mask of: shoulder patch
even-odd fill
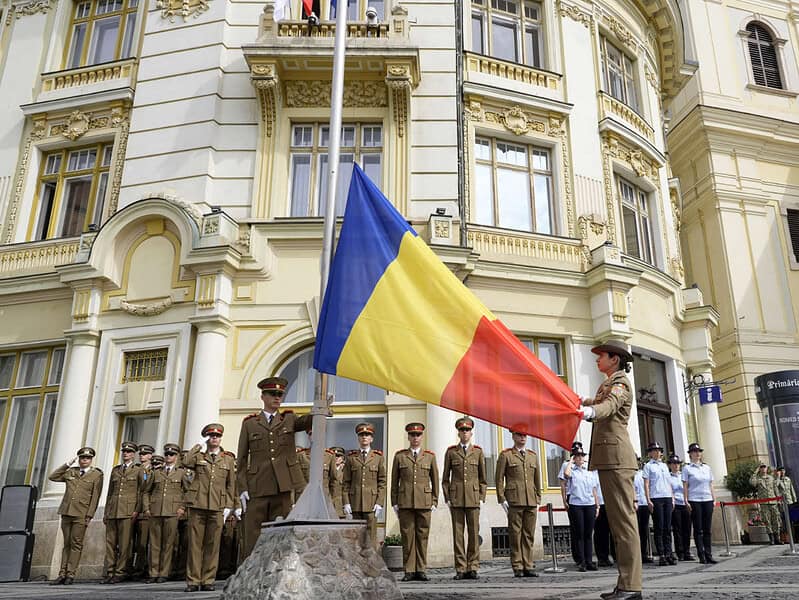
[[[326,451],[325,452],[332,455],[336,455],[334,454],[336,453],[328,448],[324,450]]]
[[[235,459],[235,454],[229,451],[224,451],[223,454],[224,455]]]
[[[429,450],[424,450],[423,454],[429,454],[435,456],[435,453],[433,451]]]
[[[380,455],[378,456],[383,456],[383,452],[379,450],[373,450],[374,453]]]
[[[360,453],[358,450],[352,450],[348,452],[348,455],[352,456],[357,455]]]
[[[254,418],[258,416],[260,414],[257,412],[249,415],[244,418],[243,421],[246,421],[252,418]]]

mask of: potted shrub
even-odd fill
[[[402,540],[399,534],[386,536],[383,542],[382,551],[382,556],[389,570],[394,571],[403,571],[403,561]]]
[[[738,500],[754,498],[756,494],[756,489],[750,482],[751,477],[758,467],[758,462],[748,461],[737,464],[730,470],[725,478],[725,485]],[[742,536],[742,541],[746,543],[759,544],[769,542],[768,532],[755,505],[740,506],[743,515],[749,515],[746,519],[746,530]]]
[[[750,511],[750,517],[747,521],[747,529],[750,544],[766,544],[770,543],[768,530],[762,520],[761,516],[757,510]]]

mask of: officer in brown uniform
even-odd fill
[[[370,423],[358,423],[355,429],[359,444],[359,449],[350,451],[343,472],[344,501],[344,513],[355,519],[366,519],[367,528],[372,544],[376,546],[376,523],[381,518],[385,500],[387,480],[385,462],[382,452],[371,448],[374,434],[374,426]]]
[[[204,591],[215,591],[214,583],[217,571],[221,536],[224,523],[237,505],[235,463],[232,453],[225,452],[221,446],[221,440],[224,428],[221,424],[213,423],[202,428],[201,436],[207,438],[205,452],[198,443],[186,455],[183,465],[194,473],[185,495],[185,499],[188,510],[188,554],[186,576],[187,585],[184,592]]]
[[[148,567],[148,549],[150,522],[149,518],[142,509],[134,525],[134,531],[133,560],[131,566],[132,576],[138,578],[147,577]],[[143,471],[143,476],[145,480],[145,488],[140,491],[142,495],[146,487],[147,483],[151,478],[151,474],[154,467],[152,460],[154,448],[147,444],[142,444],[138,446],[139,464]]]
[[[334,476],[335,480],[330,489],[332,500],[335,508],[340,519],[344,519],[346,515],[343,510],[343,506],[345,502],[343,496],[343,472],[346,461],[346,455],[345,450],[341,447],[334,447],[330,449],[334,452]]]
[[[497,499],[507,514],[510,543],[512,568],[515,577],[537,577],[534,567],[533,556],[533,545],[538,506],[541,500],[541,481],[537,453],[526,447],[527,435],[521,432],[511,431],[514,446],[501,452],[498,458],[495,476]]]
[[[133,527],[140,511],[141,493],[146,483],[143,469],[133,461],[137,447],[133,442],[125,442],[121,445],[122,463],[113,468],[110,475],[103,522],[106,526],[105,576],[102,583],[119,583],[128,576],[127,568],[131,556]]]
[[[323,476],[322,481],[327,483],[324,488],[335,505],[335,495],[336,491],[341,489],[340,482],[337,481],[337,474],[335,460],[335,452],[330,448],[325,450],[323,458]],[[302,492],[309,481],[311,447],[298,449],[298,456],[300,460],[301,469],[303,474],[304,484],[301,489],[295,492],[295,498],[299,498]],[[312,431],[310,428],[306,433],[310,443],[312,436]]]
[[[152,470],[145,489],[142,506],[144,514],[149,518],[150,551],[149,564],[149,582],[162,583],[166,581],[170,573],[178,529],[178,520],[185,512],[184,488],[185,468],[177,466],[177,458],[180,448],[177,444],[168,443],[164,447],[164,467]]]
[[[298,417],[291,411],[279,411],[288,382],[285,378],[269,377],[258,382],[264,409],[248,416],[243,421],[238,443],[238,486],[244,518],[244,531],[241,560],[245,559],[250,553],[260,535],[261,523],[287,516],[291,508],[292,492],[305,484],[296,448],[294,433],[311,427],[312,415]]]
[[[638,532],[633,481],[637,467],[636,456],[627,430],[632,404],[631,384],[626,375],[631,367],[632,356],[624,342],[616,340],[609,340],[591,350],[597,357],[597,367],[607,378],[600,386],[594,399],[583,399],[583,419],[593,422],[590,456],[590,468],[598,473],[611,532],[616,544],[619,575],[616,588],[612,591],[601,595],[603,599],[622,600],[639,600],[642,596],[642,560]]]
[[[66,490],[58,511],[61,516],[61,527],[64,543],[59,574],[51,585],[69,585],[73,583],[80,560],[86,528],[92,519],[97,508],[103,485],[103,472],[91,465],[92,461],[95,456],[95,450],[89,447],[83,447],[77,451],[77,459],[73,459],[53,471],[49,476],[50,481],[66,483]]]
[[[404,581],[416,580],[429,581],[425,572],[429,531],[432,513],[438,502],[439,475],[435,456],[432,451],[421,449],[422,438],[425,427],[422,423],[408,423],[405,428],[409,441],[409,448],[400,450],[395,454],[392,467],[391,504],[399,519],[403,547]]]
[[[442,478],[442,487],[445,501],[450,509],[452,522],[454,558],[456,573],[454,579],[478,579],[479,557],[479,518],[480,506],[485,500],[487,486],[485,460],[481,447],[470,443],[474,424],[471,418],[463,417],[458,419],[455,424],[460,440],[458,444],[449,447],[445,454]],[[468,529],[468,549],[464,548],[464,526]]]

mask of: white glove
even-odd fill
[[[346,515],[352,516],[352,512],[351,505],[349,504],[345,504],[343,507],[343,509]]]
[[[234,514],[237,520],[241,520],[242,516],[242,508],[237,508],[234,510]]]
[[[395,513],[398,515],[399,509],[398,505],[393,505],[392,507]]]
[[[506,514],[508,513],[509,509],[509,505],[506,499],[505,501],[503,501],[501,505]]]
[[[582,419],[586,421],[590,421],[594,418],[595,414],[594,407],[590,406],[583,406],[581,415]]]
[[[232,509],[230,508],[224,508],[223,511],[223,521],[227,521],[228,518],[231,513]]]
[[[452,504],[451,505],[451,501],[446,501],[446,505],[451,508]]]
[[[247,509],[247,505],[250,499],[250,497],[248,493],[248,491],[243,491],[240,495],[241,508],[242,512],[246,512]]]
[[[485,500],[480,500],[480,504],[481,508],[485,503]]]
[[[68,467],[73,467],[77,465],[78,463],[78,457],[74,457],[66,463]]]
[[[431,506],[431,511],[436,511],[437,507],[435,504]]]
[[[379,521],[382,517],[383,509],[381,505],[377,504],[375,504],[373,508],[373,512],[375,513],[375,518]]]

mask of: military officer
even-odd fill
[[[480,506],[484,503],[487,489],[486,471],[484,455],[481,447],[471,443],[474,421],[468,417],[458,418],[455,424],[459,437],[459,443],[448,448],[445,454],[442,478],[442,487],[445,501],[450,509],[452,522],[454,555],[456,574],[453,579],[478,579],[479,557],[479,518]],[[468,549],[464,548],[464,526],[468,529]]]
[[[127,578],[131,551],[133,526],[140,512],[141,493],[146,483],[143,469],[133,461],[138,446],[131,442],[124,442],[121,446],[122,463],[113,468],[110,475],[103,522],[106,526],[106,546],[104,570],[105,576],[102,583],[118,583]]]
[[[773,498],[778,496],[775,481],[772,475],[768,473],[768,467],[765,463],[761,463],[750,479],[750,484],[756,488],[756,498],[761,499]],[[781,544],[780,533],[781,523],[777,506],[773,500],[759,503],[761,517],[769,532],[769,536],[772,544]]]
[[[507,514],[511,551],[511,563],[515,577],[536,577],[539,575],[534,571],[533,548],[537,511],[541,498],[541,480],[536,451],[526,448],[527,436],[524,432],[511,431],[514,446],[503,451],[498,457],[495,476],[497,500]]]
[[[346,516],[343,509],[344,502],[343,495],[343,471],[346,460],[346,454],[344,448],[340,447],[331,448],[335,455],[334,465],[335,473],[335,481],[331,490],[331,496],[339,518],[342,519]]]
[[[217,570],[222,529],[225,521],[237,506],[234,454],[223,450],[220,442],[225,428],[219,423],[210,423],[203,428],[201,435],[207,439],[204,453],[200,444],[193,446],[186,456],[183,465],[194,472],[185,495],[185,501],[188,508],[188,552],[186,576],[187,585],[184,592],[204,591],[215,591],[214,583]]]
[[[164,467],[153,470],[143,495],[142,511],[150,520],[150,539],[149,582],[162,583],[166,581],[170,573],[174,549],[178,531],[178,520],[185,514],[184,481],[187,472],[185,468],[177,465],[177,458],[180,448],[177,444],[168,443],[164,447]]]
[[[322,481],[325,482],[324,488],[333,501],[335,507],[335,495],[336,489],[340,489],[340,485],[337,481],[337,475],[335,463],[335,452],[329,448],[325,450],[323,458],[323,477]],[[295,492],[295,498],[299,498],[302,492],[309,481],[311,447],[297,449],[304,481],[302,488]],[[306,433],[310,442],[312,438],[312,430],[308,429]]]
[[[248,416],[243,421],[238,443],[238,485],[244,517],[244,531],[241,560],[245,559],[250,553],[260,535],[261,523],[287,516],[291,508],[293,492],[305,484],[294,440],[294,433],[308,428],[313,420],[311,415],[298,417],[291,411],[279,411],[288,383],[286,379],[279,377],[268,377],[258,382],[264,410]]]
[[[83,447],[77,451],[77,459],[73,459],[54,470],[49,476],[50,481],[66,483],[66,490],[57,514],[61,515],[61,526],[64,544],[59,575],[51,584],[56,585],[62,584],[69,585],[73,583],[81,556],[86,528],[92,519],[97,508],[103,484],[103,472],[92,466],[92,461],[95,456],[95,450],[89,447]]]
[[[365,519],[367,523],[367,528],[372,544],[376,546],[376,523],[381,518],[385,500],[387,479],[385,463],[382,451],[371,448],[374,434],[374,426],[370,423],[358,423],[355,429],[359,444],[359,449],[350,451],[343,471],[343,483],[345,503],[343,508],[345,513],[355,519]]]
[[[148,549],[150,522],[148,517],[143,510],[140,513],[134,525],[134,531],[133,560],[131,566],[132,577],[141,578],[147,577],[148,567]],[[152,462],[153,455],[155,450],[151,445],[145,444],[138,445],[139,465],[143,471],[143,477],[145,481],[145,488],[151,476],[154,466]],[[144,487],[140,492],[144,494]]]
[[[439,476],[435,454],[429,450],[422,450],[422,438],[425,427],[423,423],[413,422],[406,425],[405,429],[408,435],[409,448],[400,450],[394,456],[392,470],[391,495],[391,504],[398,516],[403,547],[404,581],[415,580],[428,581],[426,573],[426,563],[428,540],[432,511],[436,508],[438,501]]]
[[[627,429],[632,403],[631,383],[625,374],[631,369],[632,355],[624,342],[617,340],[610,340],[590,350],[597,356],[597,369],[607,377],[600,386],[594,399],[583,399],[583,419],[595,422],[592,431],[590,455],[590,468],[598,471],[599,479],[604,498],[610,529],[616,544],[619,575],[616,588],[612,591],[601,595],[604,599],[623,600],[640,600],[642,587],[642,571],[640,541],[636,524],[634,487],[633,482],[637,468],[636,456]]]
[[[778,494],[784,497],[787,504],[790,505],[796,503],[796,496],[791,479],[785,474],[785,468],[781,466],[778,466],[775,472],[775,483],[777,487]]]
[[[165,463],[165,459],[163,455],[153,454],[151,462],[153,470],[159,470],[163,468]]]

